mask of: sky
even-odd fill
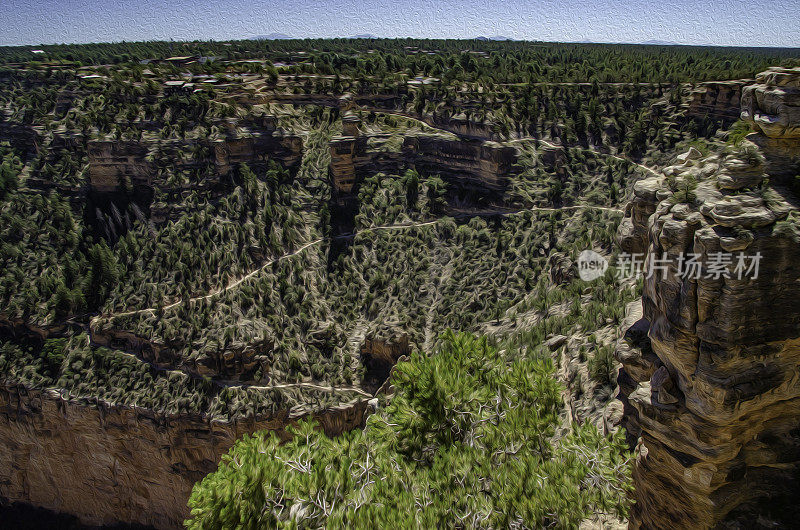
[[[657,40],[686,44],[800,47],[800,0],[695,0],[537,0],[519,1],[465,0],[215,0],[211,1],[165,0],[0,0],[0,45],[23,45],[151,40],[226,40],[281,33],[294,37],[345,37],[360,34],[371,34],[381,37],[466,38],[500,35],[516,39],[570,42],[638,42]]]

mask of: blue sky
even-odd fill
[[[59,0],[0,0],[0,45],[147,40],[235,39],[281,32],[294,37],[328,37],[372,34],[383,37],[433,37],[470,38],[481,35],[501,35],[518,39],[577,42],[587,40],[595,42],[640,42],[653,39],[688,44],[800,47],[800,0],[744,0],[710,1],[664,0],[655,2],[640,0],[566,0],[506,1],[474,0],[273,0],[216,0],[208,2],[180,0]]]

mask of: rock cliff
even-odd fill
[[[305,412],[281,411],[270,417],[228,422],[213,420],[200,415],[161,415],[149,410],[103,403],[89,404],[66,401],[54,390],[43,391],[16,386],[0,386],[0,483],[5,501],[27,503],[54,511],[75,515],[84,523],[90,525],[109,525],[121,522],[163,528],[180,528],[188,513],[187,502],[194,483],[216,468],[220,458],[239,437],[262,429],[271,429],[284,436],[286,426],[304,416]],[[313,414],[329,436],[363,425],[369,400],[363,399]]]
[[[735,121],[739,118],[739,110],[743,87],[752,82],[752,80],[733,80],[729,81],[717,81],[700,83],[691,89],[686,104],[686,115],[695,118],[702,118],[709,117],[715,120],[719,120],[728,125]]]
[[[405,137],[400,152],[389,152],[371,149],[369,136],[341,136],[333,138],[330,144],[331,160],[330,173],[336,191],[341,194],[350,194],[356,183],[367,175],[379,172],[401,172],[407,168],[412,168],[426,175],[439,175],[455,187],[477,189],[487,192],[500,192],[507,186],[509,176],[514,172],[518,154],[514,147],[493,142],[453,140],[434,136],[417,135]]]
[[[228,348],[205,351],[196,357],[185,359],[179,351],[187,345],[181,341],[165,342],[158,340],[146,339],[128,331],[115,328],[100,317],[90,322],[90,329],[93,344],[123,351],[134,355],[146,362],[163,369],[172,369],[177,368],[196,377],[211,377],[244,383],[256,383],[253,377],[257,369],[261,369],[264,374],[269,372],[271,355],[274,347],[272,338],[248,344],[238,343],[231,344]]]
[[[748,136],[749,140],[758,145],[766,157],[767,171],[772,178],[791,184],[793,178],[800,173],[800,150],[797,145],[800,141],[800,75],[797,68],[792,69],[772,68],[757,75],[755,84],[743,89],[741,118],[749,122],[758,133]]]
[[[131,199],[136,201],[143,210],[149,212],[154,189],[158,189],[169,196],[176,196],[187,190],[216,189],[233,168],[245,163],[255,169],[272,159],[290,170],[297,170],[302,154],[303,144],[301,136],[284,133],[276,129],[274,116],[263,116],[260,120],[247,122],[227,121],[221,125],[226,132],[218,138],[205,140],[157,140],[144,139],[140,141],[104,140],[89,141],[87,145],[89,182],[92,195],[97,203],[102,205],[109,201],[123,203]],[[153,159],[173,159],[176,171],[186,171],[205,176],[183,185],[170,184],[160,173],[159,168]],[[165,216],[156,214],[153,220],[162,222]],[[190,150],[194,154],[186,158],[185,153]]]
[[[800,69],[770,69],[742,91],[742,118],[751,122],[755,131],[739,146],[705,158],[694,150],[682,155],[664,174],[638,183],[627,221],[619,229],[620,246],[627,252],[647,252],[653,274],[645,278],[641,319],[633,324],[615,352],[622,365],[619,382],[629,434],[640,435],[634,473],[636,502],[630,520],[632,528],[726,528],[794,526],[799,516],[795,497],[800,488],[800,401],[800,271],[796,266],[800,237],[796,194],[786,176],[798,174]],[[693,257],[701,272],[688,266]]]

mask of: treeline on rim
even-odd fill
[[[749,77],[769,66],[784,62],[788,64],[798,57],[798,50],[789,48],[745,48],[552,43],[511,41],[388,39],[300,39],[294,40],[263,40],[168,42],[138,42],[0,47],[0,64],[54,61],[65,61],[81,65],[115,64],[180,56],[200,56],[231,60],[262,58],[273,62],[292,63],[302,72],[355,77],[380,76],[404,70],[411,75],[448,76],[466,81],[489,80],[500,83],[545,82],[686,82]],[[46,53],[33,53],[34,48]]]

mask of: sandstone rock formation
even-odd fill
[[[90,325],[92,344],[112,348],[132,354],[157,367],[167,369],[180,369],[197,377],[211,377],[245,383],[255,383],[254,374],[259,367],[264,375],[269,371],[269,358],[274,346],[272,338],[246,345],[234,343],[223,349],[217,346],[205,348],[192,358],[184,358],[180,352],[185,346],[184,342],[176,341],[167,343],[141,337],[129,331],[115,328],[101,319],[96,319]]]
[[[800,67],[790,69],[772,68],[756,76],[756,84],[747,87],[743,90],[742,101],[741,118],[749,122],[757,132],[748,136],[749,140],[759,146],[766,157],[770,175],[784,180],[798,175],[800,164],[800,104]]]
[[[634,476],[636,502],[631,515],[631,528],[740,528],[790,526],[797,523],[796,493],[800,490],[800,311],[800,270],[796,266],[800,237],[796,194],[781,184],[781,177],[797,170],[785,165],[800,153],[800,143],[795,135],[800,118],[795,112],[800,70],[772,70],[758,76],[758,84],[744,89],[742,116],[759,128],[738,149],[705,158],[690,153],[659,176],[637,183],[629,219],[619,228],[620,247],[632,253],[646,248],[649,258],[665,259],[644,282],[643,318],[633,324],[615,352],[623,367],[618,378],[629,434],[640,437]],[[703,272],[680,275],[678,266],[693,253]],[[737,270],[739,252],[744,257],[760,256],[757,276],[752,269],[752,258],[744,263],[750,270]]]
[[[492,142],[470,142],[446,140],[427,136],[406,137],[403,147],[404,157],[419,171],[424,174],[437,174],[457,185],[482,189],[490,191],[499,191],[505,188],[517,157],[517,150],[513,147]]]
[[[709,117],[715,120],[719,120],[728,125],[739,118],[739,110],[743,87],[752,82],[752,80],[733,80],[729,81],[715,81],[700,83],[691,90],[686,106],[687,116],[697,118]]]
[[[170,196],[186,190],[159,180],[158,167],[151,160],[153,150],[167,157],[171,151],[185,151],[187,147],[196,143],[192,151],[197,154],[193,158],[173,157],[178,170],[202,169],[209,166],[214,168],[208,178],[192,181],[188,186],[195,190],[218,188],[222,178],[229,174],[233,168],[246,163],[255,169],[273,159],[290,170],[297,169],[302,155],[303,144],[302,137],[277,130],[274,116],[262,116],[246,121],[229,120],[219,124],[225,132],[220,138],[199,141],[185,140],[136,141],[106,140],[91,141],[87,142],[90,190],[99,204],[110,201],[124,202],[129,199],[134,199],[147,211],[155,188]],[[58,138],[64,142],[70,142],[70,138]],[[157,214],[155,221],[164,221]]]
[[[126,181],[149,185],[156,170],[153,164],[147,161],[147,146],[138,142],[120,141],[95,141],[88,143],[89,169],[89,177],[92,189],[99,192],[112,192],[124,186]]]
[[[517,161],[517,151],[514,147],[491,142],[472,142],[446,139],[434,136],[419,135],[405,137],[400,152],[389,152],[370,149],[368,136],[336,136],[330,142],[331,163],[330,168],[331,179],[338,194],[350,194],[356,183],[367,175],[379,172],[396,173],[412,168],[426,175],[439,175],[456,187],[478,189],[490,192],[503,191]]]
[[[410,353],[408,334],[401,332],[392,332],[388,334],[383,334],[379,337],[367,337],[361,348],[360,353],[365,370],[365,374],[362,386],[373,393],[377,393],[378,389],[389,380],[392,369],[399,360]]]
[[[632,200],[627,205],[625,209],[625,216],[619,227],[619,241],[622,251],[633,254],[643,254],[647,248],[647,221],[654,212],[657,204],[656,194],[662,186],[662,179],[651,177],[634,183]]]
[[[110,525],[121,522],[163,528],[180,528],[188,513],[187,502],[194,483],[216,468],[220,458],[236,440],[245,434],[264,429],[274,430],[281,436],[286,436],[285,427],[304,416],[304,412],[282,411],[270,417],[225,422],[196,415],[161,415],[145,409],[117,406],[105,403],[86,404],[67,401],[54,390],[42,391],[15,386],[0,388],[0,482],[5,501],[28,503],[54,511],[76,515],[86,525]],[[368,405],[368,399],[360,400],[312,414],[329,436],[363,425]]]
[[[330,170],[331,177],[335,190],[340,194],[347,194],[351,193],[356,181],[356,174],[354,158],[356,151],[356,139],[353,137],[339,136],[331,139],[329,144],[331,157]]]

